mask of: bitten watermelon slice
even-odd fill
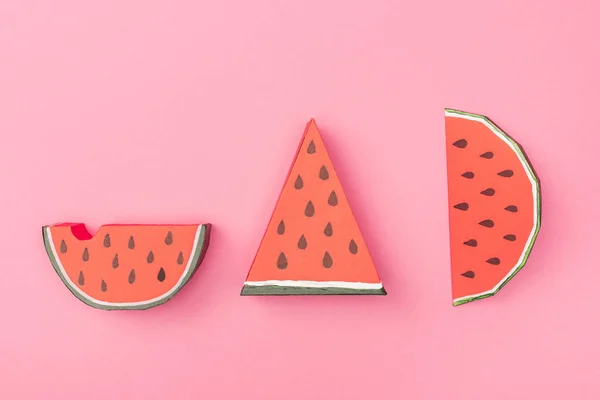
[[[486,117],[455,110],[448,109],[445,111],[449,208],[452,287],[453,302],[455,306],[494,295],[525,265],[540,229],[541,221],[541,206],[539,181],[523,151],[519,145]]]
[[[386,294],[334,168],[314,120],[311,120],[307,125],[295,158],[274,211],[249,272],[241,295],[295,295]]]
[[[210,224],[197,225],[103,225],[92,238],[82,223],[63,223],[43,227],[43,238],[46,251],[54,268],[62,281],[78,299],[90,306],[104,310],[127,309],[145,309],[165,303],[178,293],[194,274],[201,262],[209,243]]]

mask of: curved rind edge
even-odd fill
[[[509,274],[501,280],[498,287],[494,290],[476,295],[464,297],[457,300],[453,300],[453,306],[457,306],[496,295],[526,264],[537,239],[541,226],[542,207],[541,202],[541,184],[539,178],[521,145],[499,127],[492,121],[488,117],[478,114],[471,113],[449,108],[445,108],[445,116],[454,114],[459,116],[464,115],[483,121],[492,126],[495,130],[506,138],[515,147],[517,156],[527,168],[533,178],[537,195],[536,200],[537,213],[536,214],[536,224],[532,239],[528,246],[523,250],[524,256],[523,261]]]
[[[201,264],[208,248],[210,239],[211,224],[199,224],[200,233],[193,253],[192,264],[183,280],[178,284],[170,295],[158,300],[149,300],[140,305],[132,306],[120,306],[116,303],[110,306],[99,304],[80,295],[72,286],[70,280],[62,274],[60,268],[54,255],[53,245],[49,240],[46,232],[52,225],[42,226],[42,235],[46,252],[55,271],[63,283],[75,297],[90,307],[108,311],[117,310],[144,310],[164,304],[173,298],[189,281]]]

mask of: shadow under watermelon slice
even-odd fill
[[[495,295],[525,265],[537,237],[541,224],[541,197],[539,180],[525,154],[519,145],[485,116],[449,109],[445,110],[451,265],[453,304],[456,306]]]
[[[245,282],[241,295],[381,295],[386,294],[373,262],[315,122],[311,120],[307,125],[279,198]]]
[[[201,263],[208,247],[211,224],[175,225],[103,225],[94,236],[90,235],[82,223],[62,223],[42,227],[42,231],[45,249],[55,270],[65,285],[79,300],[92,307],[107,310],[143,310],[163,304],[173,298],[190,279]]]

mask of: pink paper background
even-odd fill
[[[600,399],[599,207],[600,135],[598,131],[600,3],[589,0],[431,1],[122,1],[1,1],[0,6],[0,198],[4,227],[0,232],[0,288],[3,299],[0,338],[0,399],[429,399],[433,400]],[[522,143],[542,180],[544,214],[541,234],[527,266],[497,297],[453,309],[450,296],[443,107],[486,114]],[[238,295],[307,120],[313,116],[318,122],[389,294],[385,297],[329,297],[243,298]],[[104,223],[213,222],[215,235],[201,271],[170,303],[146,312],[103,312],[87,307],[72,296],[53,271],[42,246],[40,226],[65,220],[86,222],[93,231]]]

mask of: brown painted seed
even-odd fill
[[[503,237],[504,239],[510,241],[514,241],[516,240],[516,236],[512,234],[508,234]]]
[[[469,209],[469,205],[466,203],[460,203],[453,206],[453,207],[459,210],[465,211]]]
[[[66,253],[67,251],[67,246],[64,240],[62,240],[60,246],[60,252],[62,253]]]
[[[482,195],[489,196],[493,196],[495,194],[495,190],[493,188],[489,188],[485,190],[480,192]]]
[[[333,261],[331,255],[326,251],[323,258],[322,263],[325,268],[331,268],[333,265]]]
[[[282,252],[281,252],[277,260],[277,267],[280,269],[286,269],[288,265],[288,262],[286,257],[284,253]]]
[[[333,229],[331,223],[328,222],[328,223],[325,228],[324,231],[325,236],[331,237],[333,234]]]
[[[184,262],[184,257],[182,252],[180,252],[177,259],[177,263],[180,265],[182,265]]]
[[[475,273],[474,272],[469,270],[470,271],[467,271],[461,274],[463,276],[467,278],[473,279],[475,277]]]
[[[131,285],[132,284],[134,283],[136,278],[135,271],[136,270],[132,269],[128,277],[128,281]]]
[[[466,172],[461,175],[461,176],[468,179],[473,179],[474,177],[474,173],[469,171]]]
[[[82,271],[80,271],[78,278],[78,284],[82,286],[85,284],[85,280],[84,275]]]
[[[106,292],[107,290],[107,285],[105,281],[103,279],[101,282],[101,290],[102,292]]]
[[[328,204],[331,206],[337,206],[338,202],[338,199],[336,194],[335,191],[332,191],[328,199]]]
[[[304,185],[303,186],[303,181],[301,176],[299,174],[295,181],[294,186],[296,190],[302,189]]]
[[[150,251],[147,256],[147,261],[149,264],[153,262],[154,260],[154,255],[152,251]]]
[[[490,159],[494,157],[494,154],[491,152],[486,152],[482,154],[481,153],[480,157],[486,159]]]
[[[173,235],[171,231],[169,231],[166,236],[165,239],[165,244],[169,246],[173,243]]]
[[[135,244],[133,236],[130,236],[128,243],[128,247],[129,249],[133,249],[135,248]]]
[[[319,173],[319,177],[321,180],[325,180],[329,179],[329,174],[327,168],[323,165],[320,170]]]
[[[315,212],[315,209],[313,204],[311,200],[307,203],[304,214],[308,217],[310,217],[314,216]]]
[[[478,244],[477,240],[471,239],[463,243],[464,244],[470,247],[477,247]]]
[[[494,265],[499,265],[500,263],[500,259],[496,257],[494,257],[487,260],[485,261],[488,263]]]
[[[104,239],[103,243],[104,247],[109,248],[111,246],[111,242],[109,234],[107,233],[104,238]]]
[[[358,247],[355,241],[352,239],[349,244],[349,249],[350,253],[355,254],[357,254],[358,251]]]
[[[112,261],[112,268],[115,269],[119,267],[118,253],[117,255],[116,253]]]
[[[316,151],[316,147],[314,141],[313,142],[312,139],[307,148],[307,153],[310,154],[314,154]]]
[[[302,235],[299,240],[297,244],[297,247],[302,250],[307,248],[307,243],[306,239],[304,235]]]
[[[461,139],[454,142],[453,145],[459,148],[465,148],[467,145],[467,141],[465,139]]]
[[[490,228],[494,227],[494,222],[491,220],[487,219],[480,222],[478,223],[481,225],[485,227]]]
[[[504,170],[502,171],[497,173],[497,175],[504,177],[512,177],[514,174],[515,173],[511,170]]]
[[[159,273],[158,271],[157,279],[161,282],[163,282],[166,278],[166,274],[163,268],[160,268]]]
[[[87,247],[85,247],[82,256],[82,260],[85,262],[89,261],[89,253]]]
[[[283,220],[282,219],[278,225],[277,229],[277,233],[280,235],[281,235],[285,233],[285,225]]]
[[[505,210],[511,212],[518,212],[518,210],[517,206],[512,205],[508,205],[510,206],[505,207]]]

